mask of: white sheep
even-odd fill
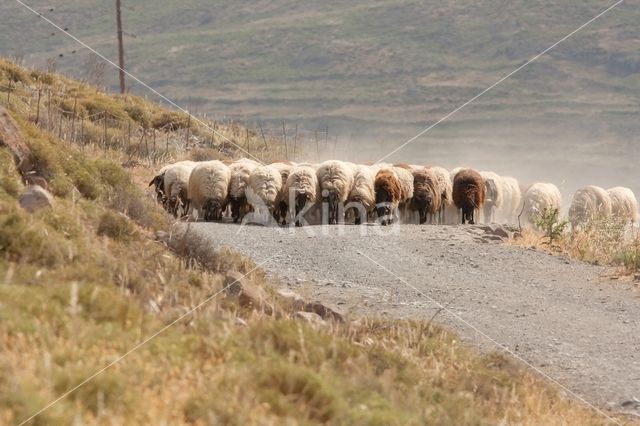
[[[317,171],[317,175],[323,202],[328,202],[328,224],[335,224],[344,220],[344,205],[347,200],[350,191],[353,186],[353,170],[351,166],[345,162],[334,160],[329,160],[322,163]]]
[[[497,212],[502,210],[504,199],[504,194],[502,179],[497,173],[490,171],[481,171],[480,174],[484,180],[485,188],[485,200],[483,212],[484,214],[484,223],[493,223]]]
[[[376,208],[375,193],[375,174],[370,166],[359,164],[350,164],[353,172],[353,184],[350,190],[346,203],[352,207],[355,213],[355,224],[359,224],[363,223],[362,217],[364,216],[364,222],[366,222]]]
[[[398,177],[400,184],[401,193],[398,208],[402,220],[408,220],[408,210],[414,194],[414,184],[413,186],[414,179],[413,174],[409,168],[401,167],[392,167]]]
[[[247,186],[248,186],[250,174],[255,168],[260,166],[260,163],[247,158],[243,158],[234,162],[229,166],[231,174],[231,178],[229,190],[229,200],[231,208],[231,215],[235,223],[236,222],[242,219],[250,207],[247,201],[245,191]]]
[[[498,215],[498,219],[506,223],[515,223],[521,207],[522,205],[522,195],[519,183],[515,178],[508,176],[501,176],[503,192],[503,205],[501,210]]]
[[[246,196],[248,200],[257,216],[256,221],[260,223],[267,223],[277,207],[280,200],[283,184],[281,175],[278,169],[270,165],[257,167],[251,172],[249,180],[249,185],[246,190]]]
[[[185,165],[193,167],[198,163],[196,161],[185,160],[174,163],[170,163],[162,167],[150,182],[149,187],[153,185],[156,196],[157,201],[164,206],[166,210],[168,198],[166,195],[164,181],[164,176],[167,170],[172,167],[181,165]]]
[[[612,203],[612,213],[615,217],[624,219],[634,224],[635,224],[638,218],[638,202],[632,190],[625,187],[615,187],[607,190]]]
[[[202,212],[202,217],[204,221],[218,220],[222,220],[222,214],[225,210],[228,202],[228,193],[231,174],[228,166],[217,160],[213,160],[199,163],[193,168],[189,179],[188,190],[188,196],[190,204],[190,210],[198,210],[198,217]]]
[[[302,213],[303,217],[306,212],[313,208],[317,201],[318,183],[316,169],[313,165],[306,163],[295,165],[290,171],[283,191],[284,199],[287,203],[289,210],[289,217],[296,218]],[[298,219],[295,219],[295,226],[302,226],[302,222]]]
[[[536,218],[543,214],[546,210],[553,209],[561,210],[562,206],[562,197],[558,188],[553,183],[544,183],[538,182],[530,186],[526,191],[523,197],[523,202],[522,215],[529,223],[533,224]]]
[[[608,193],[602,188],[595,186],[587,186],[576,191],[573,197],[568,214],[569,220],[572,225],[572,229],[576,230],[580,227],[585,225],[597,217],[609,217],[611,214],[611,199]]]
[[[438,214],[438,223],[442,224],[445,223],[445,219],[448,207],[452,205],[452,194],[453,186],[449,171],[442,167],[436,166],[428,167],[435,175],[439,187],[441,191],[441,195],[440,208]],[[457,210],[454,206],[454,211]]]
[[[166,199],[166,209],[177,218],[180,208],[185,214],[189,209],[188,197],[188,186],[191,173],[196,164],[195,162],[184,162],[168,167],[164,173],[163,182]]]
[[[286,194],[282,191],[281,191],[276,202],[276,206],[273,212],[274,219],[279,223],[286,224],[287,205]],[[270,165],[275,168],[280,172],[283,185],[283,189],[285,184],[292,169],[296,164],[295,162],[287,161],[278,161],[271,164]]]

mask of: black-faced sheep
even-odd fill
[[[291,169],[284,187],[283,194],[288,206],[290,218],[297,218],[302,215],[315,204],[317,200],[318,184],[316,168],[310,164],[304,163],[295,166]],[[302,226],[302,222],[298,219],[295,219],[295,226]]]
[[[456,174],[453,183],[453,201],[457,208],[462,210],[462,225],[467,221],[471,224],[475,224],[474,214],[476,210],[482,209],[485,199],[485,185],[481,175],[477,171],[470,169],[463,169]]]
[[[348,196],[347,205],[353,208],[355,216],[355,225],[366,222],[375,209],[376,205],[375,192],[375,175],[370,166],[351,164],[353,171],[353,184]]]
[[[350,191],[353,186],[353,171],[351,166],[345,162],[334,160],[330,160],[322,163],[317,170],[317,175],[323,203],[328,203],[328,224],[335,224],[344,220],[344,206]]]
[[[286,196],[283,191],[281,191],[276,202],[276,207],[274,208],[273,215],[277,223],[286,224],[287,204]],[[296,163],[289,161],[278,161],[271,164],[271,166],[275,168],[280,172],[283,185],[287,182],[288,177],[292,169],[296,164]]]
[[[198,210],[198,216],[202,216],[203,220],[207,221],[218,220],[222,220],[222,214],[226,209],[228,201],[228,193],[231,173],[228,166],[217,160],[213,160],[199,163],[194,167],[189,178],[188,193],[191,211]]]
[[[168,198],[166,194],[165,187],[165,174],[168,169],[175,166],[184,165],[194,167],[198,162],[187,160],[185,160],[163,166],[149,183],[148,187],[154,186],[154,190],[156,194],[156,198],[157,202],[161,204],[166,210]]]
[[[166,210],[175,217],[179,215],[186,214],[189,208],[188,186],[191,173],[197,163],[184,163],[184,162],[168,168],[164,173],[163,182],[166,201]]]
[[[247,199],[257,216],[259,223],[267,223],[270,217],[274,215],[274,211],[278,208],[283,186],[282,178],[278,169],[270,165],[257,167],[252,171],[249,180],[249,186],[246,190]]]
[[[260,166],[260,164],[250,159],[243,158],[234,162],[229,166],[231,174],[231,178],[229,190],[229,202],[231,209],[231,215],[235,223],[236,222],[242,219],[250,208],[245,192],[249,182],[249,178],[251,173],[255,168]]]

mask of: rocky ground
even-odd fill
[[[205,237],[216,247],[231,247],[251,257],[258,263],[270,259],[263,267],[286,286],[308,298],[314,298],[349,316],[383,316],[395,318],[432,318],[455,329],[464,341],[488,350],[508,350],[576,394],[601,407],[640,415],[640,293],[636,284],[612,279],[604,268],[502,243],[505,231],[480,227],[404,225],[400,227],[358,226],[310,227],[296,229],[235,225],[224,223],[192,223],[189,230]]]

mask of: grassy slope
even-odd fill
[[[479,355],[460,345],[452,333],[433,325],[413,322],[357,321],[318,330],[293,320],[282,310],[276,318],[238,308],[231,299],[218,298],[36,418],[32,424],[67,424],[79,419],[88,424],[124,423],[128,424],[193,423],[265,424],[330,422],[338,424],[494,424],[500,421],[525,424],[601,424],[602,418],[579,404],[561,399],[554,389],[497,354]],[[20,209],[16,200],[23,188],[9,152],[0,148],[0,347],[0,424],[14,423],[25,418],[220,288],[226,270],[250,271],[254,263],[227,252],[212,254],[207,269],[191,260],[178,258],[148,237],[157,229],[165,229],[170,222],[141,187],[152,172],[141,167],[133,175],[120,167],[119,162],[90,147],[83,152],[28,123],[25,104],[12,104],[13,115],[26,135],[41,174],[47,176],[56,195],[54,208],[31,215]],[[266,285],[263,273],[257,270],[249,278],[259,285]],[[0,84],[7,81],[7,66],[0,67]],[[123,109],[127,99],[106,96]],[[61,77],[47,76],[52,85]]]

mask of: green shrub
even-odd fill
[[[541,214],[534,218],[534,222],[537,227],[543,231],[547,240],[547,241],[542,242],[551,248],[555,247],[554,244],[557,240],[561,238],[568,224],[568,221],[559,219],[559,209],[555,208],[547,208]]]

